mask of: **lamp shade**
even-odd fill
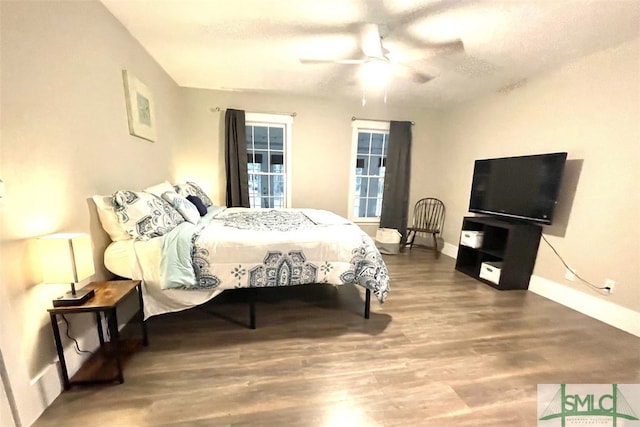
[[[93,262],[93,258],[91,242],[89,235],[84,233],[61,233],[44,236],[38,239],[42,268],[43,282],[48,283],[76,283],[89,277],[95,273]]]

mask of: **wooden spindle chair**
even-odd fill
[[[413,215],[413,225],[407,228],[407,241],[405,245],[412,249],[415,238],[418,233],[431,234],[433,238],[434,249],[436,258],[439,258],[441,250],[438,247],[437,235],[441,234],[444,224],[446,210],[442,201],[436,198],[424,198],[415,203]]]

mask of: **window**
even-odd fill
[[[378,222],[381,213],[388,142],[389,122],[382,122],[355,120],[353,124],[353,130],[351,179],[349,205],[349,214],[351,219],[361,222]]]
[[[289,207],[291,203],[290,190],[290,183],[291,131],[292,117],[285,115],[247,113],[245,119],[246,127],[247,161],[250,207],[279,208]]]

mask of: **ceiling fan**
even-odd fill
[[[380,34],[379,26],[376,24],[365,24],[361,26],[360,35],[360,46],[363,56],[356,58],[336,58],[330,59],[308,58],[300,58],[299,61],[303,64],[308,64],[331,63],[353,65],[360,65],[374,63],[388,64],[393,66],[393,71],[403,77],[409,78],[416,83],[422,84],[432,80],[434,76],[413,69],[400,62],[394,60],[390,51],[383,46],[383,39]],[[458,39],[450,42],[440,43],[430,43],[419,50],[426,55],[433,55],[445,52],[457,52],[464,51],[464,46],[462,41]]]

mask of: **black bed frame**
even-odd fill
[[[251,288],[248,293],[249,307],[250,308],[249,317],[250,329],[256,329],[255,298],[255,288]],[[365,289],[365,297],[364,318],[369,320],[370,316],[370,312],[371,292],[369,289]]]

